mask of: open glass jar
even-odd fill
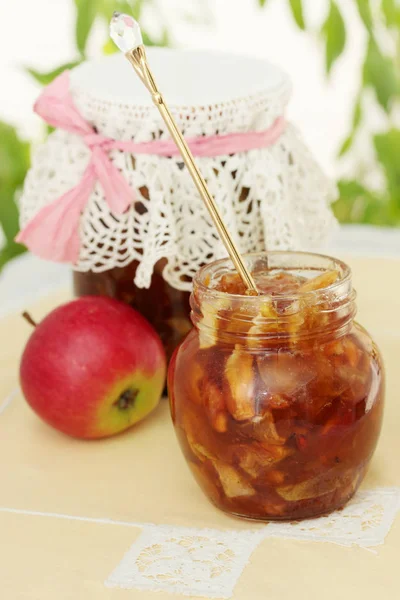
[[[362,481],[378,440],[382,420],[384,385],[383,367],[378,349],[366,331],[354,321],[356,309],[350,269],[343,263],[332,258],[304,253],[279,252],[246,256],[262,296],[254,297],[244,295],[245,291],[229,260],[217,261],[201,269],[195,278],[191,300],[193,329],[175,352],[169,368],[169,391],[172,416],[180,444],[192,471],[203,490],[216,506],[232,514],[255,519],[296,519],[317,516],[341,507],[350,499]]]

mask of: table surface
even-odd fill
[[[17,313],[0,321],[0,448],[0,479],[1,483],[0,516],[0,597],[9,600],[102,600],[155,599],[184,597],[163,592],[106,587],[105,582],[143,530],[142,524],[168,525],[174,528],[184,527],[242,532],[257,532],[266,526],[234,519],[221,513],[210,504],[192,479],[179,450],[170,421],[165,399],[151,417],[125,434],[101,442],[84,442],[68,438],[51,429],[39,420],[26,405],[18,389],[18,361],[30,331],[26,322]],[[346,547],[331,543],[271,537],[263,539],[256,545],[235,586],[231,597],[236,600],[336,599],[373,600],[380,596],[392,600],[399,598],[397,566],[400,547],[400,516],[394,520],[384,543],[372,552],[358,546]],[[399,426],[400,284],[400,259],[354,258],[348,260],[353,269],[355,285],[358,291],[359,321],[372,333],[383,353],[387,371],[387,401],[383,434],[362,489],[400,487],[399,456]],[[38,321],[56,305],[70,297],[70,291],[66,289],[30,307],[33,317]],[[152,545],[154,552],[159,552],[161,547]]]

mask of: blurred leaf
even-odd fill
[[[89,35],[95,20],[99,8],[99,4],[98,0],[75,0],[77,12],[75,35],[76,35],[76,44],[79,51],[84,57],[85,51]]]
[[[22,184],[29,165],[29,144],[19,138],[14,127],[0,121],[0,191],[6,186],[11,185],[18,186]]]
[[[400,208],[400,130],[398,129],[392,129],[386,133],[374,136],[374,144],[378,159],[384,169],[388,183],[388,190],[391,197],[396,203],[399,208]]]
[[[293,16],[297,24],[300,29],[305,30],[305,24],[303,7],[302,0],[289,0],[290,5]]]
[[[266,5],[267,1],[268,0],[259,0],[259,4],[262,8],[263,7]]]
[[[329,73],[335,61],[340,57],[344,50],[346,43],[346,30],[344,21],[341,13],[335,1],[331,0],[329,14],[322,30],[326,40],[326,64],[327,72]]]
[[[360,93],[357,99],[355,106],[353,117],[353,130],[357,129],[361,122],[362,118],[362,97],[361,93]]]
[[[2,185],[0,196],[0,223],[2,228],[8,245],[12,245],[14,243],[14,239],[18,232],[19,228],[19,219],[17,206],[15,202],[15,198],[18,186],[11,184]]]
[[[146,31],[142,31],[142,35],[144,44],[147,46],[157,46],[158,44],[158,42],[148,34],[147,33]]]
[[[163,31],[162,38],[160,39],[156,39],[150,36],[147,32],[142,30],[142,35],[144,44],[147,46],[167,46],[170,44],[170,40],[168,34],[169,33],[165,30]]]
[[[392,26],[400,27],[400,4],[395,0],[382,0],[382,9],[384,17],[385,17],[386,23],[389,27]]]
[[[397,77],[395,65],[391,59],[382,54],[376,42],[371,37],[368,47],[367,55],[364,67],[364,85],[374,87],[379,103],[388,113],[392,103],[399,91],[399,83]]]
[[[165,29],[161,38],[159,41],[159,45],[162,46],[167,47],[171,45],[171,40],[167,30]]]
[[[356,0],[357,8],[358,6],[358,11],[362,20],[368,31],[372,32],[373,26],[373,19],[370,4],[370,0]]]
[[[355,134],[361,122],[362,118],[362,100],[360,93],[356,102],[354,110],[352,126],[351,131],[349,135],[343,144],[339,152],[339,157],[343,156],[349,151],[352,146],[354,142]]]
[[[55,78],[63,72],[63,71],[72,69],[77,66],[83,61],[80,60],[67,63],[49,72],[40,72],[32,68],[26,68],[26,71],[38,82],[42,85],[47,85],[52,82]]]
[[[383,226],[393,224],[393,220],[391,216],[387,199],[372,192],[356,181],[350,180],[339,181],[340,198],[333,206],[334,213],[340,222],[345,223],[366,223]]]
[[[14,242],[10,244],[6,244],[0,251],[0,272],[5,265],[11,260],[16,257],[28,251],[24,246],[23,246]]]
[[[110,55],[115,53],[118,52],[118,49],[114,42],[113,42],[110,37],[103,46],[103,53],[107,55]]]
[[[99,10],[102,16],[107,20],[111,20],[114,11],[117,11],[122,12],[116,4],[115,0],[103,0],[103,1],[99,7]]]
[[[340,222],[356,222],[367,223],[380,226],[400,225],[400,163],[398,159],[400,152],[400,129],[392,129],[385,133],[374,136],[374,141],[377,157],[384,170],[387,182],[387,188],[382,194],[371,191],[356,181],[343,181],[339,182],[340,198],[334,206],[334,211]]]
[[[351,148],[354,142],[354,132],[351,132],[350,134],[345,140],[340,148],[338,156],[341,157],[348,153],[348,152]]]
[[[13,241],[19,229],[18,218],[18,210],[15,200],[17,193],[21,187],[29,167],[29,144],[19,138],[15,129],[6,123],[0,122],[0,225],[4,233],[6,241],[6,246],[0,252],[0,269],[10,259],[25,251],[23,247]]]
[[[339,199],[334,203],[333,208],[335,215],[341,223],[349,223],[357,221],[357,216],[353,215],[355,205],[361,204],[361,210],[366,198],[369,193],[362,185],[355,181],[342,181],[338,183],[339,191]]]

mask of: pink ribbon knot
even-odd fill
[[[80,182],[56,200],[41,209],[18,235],[16,240],[26,245],[32,252],[40,257],[60,262],[76,262],[79,256],[80,245],[79,224],[81,214],[93,190],[96,179],[102,185],[110,210],[115,214],[121,214],[128,209],[134,197],[131,189],[121,173],[108,158],[107,152],[118,145],[113,141],[98,134],[82,117],[73,103],[69,88],[69,72],[65,71],[46,88],[35,104],[34,111],[51,125],[81,136],[91,151],[91,157]]]
[[[109,158],[108,153],[113,149],[133,153],[150,154],[162,156],[178,156],[179,152],[173,140],[157,140],[141,143],[117,141],[98,134],[92,126],[83,118],[74,104],[70,92],[70,81],[69,72],[65,71],[46,88],[36,102],[34,108],[35,112],[49,124],[80,136],[91,151],[91,157],[79,183],[60,197],[41,209],[18,234],[15,241],[25,244],[33,253],[42,258],[59,262],[76,263],[79,258],[80,246],[79,226],[81,215],[98,180],[102,188],[111,213],[121,215],[128,209],[135,198],[135,194],[120,171]],[[212,157],[242,152],[269,146],[275,143],[284,131],[286,123],[284,118],[280,116],[271,128],[266,131],[197,137],[187,141],[194,155],[200,157]]]

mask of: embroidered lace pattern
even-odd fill
[[[272,522],[257,530],[225,531],[169,526],[143,525],[143,531],[105,582],[105,586],[168,592],[192,596],[202,596],[208,598],[230,598],[237,582],[255,550],[260,542],[268,543],[268,538],[284,538],[314,542],[323,542],[369,549],[381,545],[389,532],[399,509],[400,488],[382,488],[359,492],[345,508],[330,515],[306,521],[289,523]]]

